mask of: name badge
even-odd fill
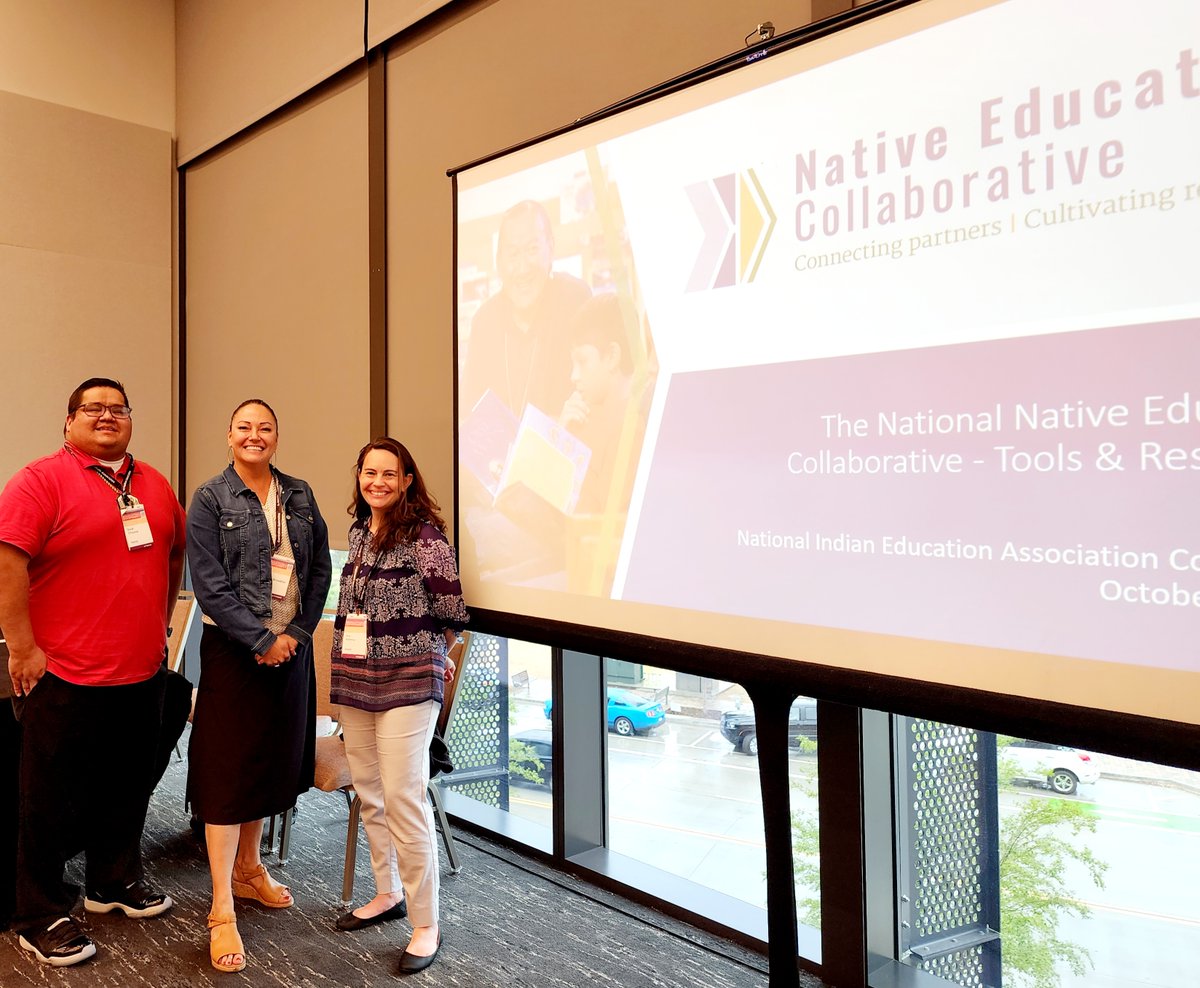
[[[280,555],[272,555],[271,563],[272,596],[276,599],[282,599],[286,597],[287,591],[295,565],[294,560]]]
[[[341,652],[344,658],[367,658],[367,635],[368,619],[365,614],[351,613],[347,614],[342,634],[342,643]]]
[[[121,519],[128,550],[133,550],[153,545],[153,538],[144,507],[139,504],[121,508]]]

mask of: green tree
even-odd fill
[[[1066,916],[1089,917],[1090,907],[1071,896],[1065,880],[1069,871],[1080,865],[1093,884],[1102,889],[1108,866],[1087,846],[1086,835],[1095,832],[1096,821],[1083,802],[1059,797],[1037,797],[1025,800],[1014,811],[1003,815],[1000,823],[999,856],[1002,963],[1005,988],[1058,988],[1060,963],[1079,976],[1094,965],[1088,949],[1058,936],[1059,922]],[[819,822],[816,812],[803,808],[792,812],[793,854],[798,916],[801,922],[820,928],[820,898]],[[1004,790],[1014,790],[1010,781],[1019,774],[1002,752],[1014,739],[998,738],[998,777]],[[816,799],[818,779],[814,776],[792,785],[808,802]]]
[[[999,845],[1001,952],[1005,988],[1055,988],[1059,983],[1058,964],[1064,964],[1078,976],[1094,966],[1089,950],[1077,943],[1058,936],[1059,923],[1068,915],[1085,918],[1092,913],[1087,905],[1072,897],[1064,879],[1073,866],[1080,865],[1095,887],[1102,888],[1108,866],[1088,847],[1085,835],[1096,832],[1096,819],[1087,811],[1087,805],[1072,799],[1046,797],[1025,799],[1016,811],[1001,816]],[[1007,768],[1003,750],[1013,739],[1000,738],[999,779],[1011,779],[1018,773]]]
[[[532,746],[520,740],[513,738],[510,733],[508,757],[510,778],[516,776],[536,784],[541,781],[541,773],[544,768],[544,764]],[[517,709],[510,695],[508,702],[507,715],[510,728],[517,723]]]
[[[806,808],[792,811],[791,816],[794,879],[798,920],[817,929],[821,928],[820,889],[819,821],[816,811]],[[810,807],[817,804],[819,782],[814,765],[812,774],[792,783],[792,788],[800,797],[793,796],[793,806],[800,802]],[[806,738],[801,738],[798,743],[801,753],[812,754],[816,752],[816,743]]]
[[[509,768],[510,776],[517,776],[534,783],[538,783],[541,778],[540,773],[544,765],[532,747],[524,742],[510,737],[509,744]],[[510,724],[516,719],[510,715]]]
[[[819,830],[817,814],[808,811],[792,812],[791,825],[793,837],[793,861],[798,921],[817,929],[821,928],[821,916],[819,892],[820,884]],[[809,791],[815,799],[816,778],[793,786],[798,789]]]

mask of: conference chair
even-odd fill
[[[194,709],[195,691],[182,673],[186,642],[191,634],[198,610],[194,595],[189,591],[181,591],[173,608],[168,627],[166,663],[167,673],[159,748],[156,757],[154,785],[158,784],[168,765],[171,750],[181,759],[180,740]]]
[[[357,838],[362,802],[354,790],[340,729],[336,722],[337,708],[329,702],[333,621],[321,620],[313,636],[313,657],[317,691],[316,714],[319,728],[316,742],[314,787],[326,792],[341,792],[347,801],[348,816],[343,877],[342,903],[348,906],[352,901],[357,850]],[[470,632],[465,632],[449,653],[456,663],[455,677],[445,685],[443,702],[435,733],[444,738],[452,716],[455,696],[469,657]],[[438,785],[432,781],[433,771],[427,791],[443,840],[452,873],[457,874],[462,868]],[[279,862],[287,863],[293,809],[284,814],[280,828]],[[268,851],[274,846],[275,822],[272,818],[267,839]]]
[[[192,631],[193,624],[198,612],[194,594],[189,591],[180,591],[173,609],[168,626],[167,651],[167,668],[174,672],[181,672],[184,656],[184,647]]]

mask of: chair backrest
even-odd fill
[[[454,703],[465,669],[469,661],[469,648],[471,636],[471,632],[461,632],[459,641],[449,650],[449,656],[454,660],[456,667],[454,678],[445,684],[443,702],[437,723],[437,732],[445,737],[453,713]]]
[[[183,647],[189,635],[196,612],[196,602],[193,594],[188,591],[181,591],[174,606],[168,626],[167,651],[167,665],[170,670],[177,671],[183,659]]]
[[[336,720],[336,711],[330,702],[331,670],[331,654],[333,639],[334,621],[323,619],[318,622],[313,634],[313,660],[316,683],[316,716],[328,716]]]

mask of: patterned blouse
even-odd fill
[[[445,630],[461,631],[469,621],[456,568],[454,549],[442,533],[427,523],[415,541],[399,543],[381,556],[373,550],[371,533],[365,523],[357,523],[350,528],[348,559],[342,574],[332,650],[331,675],[331,702],[374,712],[431,700],[442,702],[446,651]],[[365,613],[368,620],[367,658],[342,656],[342,633],[348,613]]]

